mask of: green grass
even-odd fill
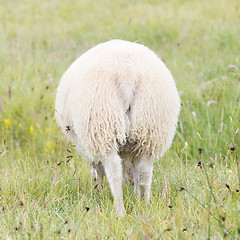
[[[0,14],[0,158],[0,239],[176,239],[231,239],[240,237],[240,147],[240,71],[227,66],[234,65],[240,69],[240,32],[239,23],[240,9],[238,0],[166,1],[143,0],[90,1],[86,0],[58,1],[2,0]],[[175,78],[182,102],[182,107],[178,129],[172,147],[159,162],[155,164],[150,204],[144,204],[134,196],[132,187],[123,186],[125,206],[128,214],[122,220],[115,217],[113,209],[113,200],[106,179],[101,193],[94,185],[88,164],[78,154],[63,136],[54,119],[54,108],[55,90],[63,73],[74,60],[85,51],[96,44],[113,38],[117,38],[140,42],[154,50],[166,63]],[[68,163],[68,155],[74,155]]]

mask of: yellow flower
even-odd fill
[[[47,141],[47,147],[50,148],[51,148],[52,145],[50,141]]]
[[[45,149],[45,151],[47,154],[51,152],[54,154],[55,152],[55,148],[54,144],[53,144],[49,141],[48,140],[46,144],[47,146]]]
[[[29,130],[30,134],[33,134],[34,132],[34,127],[32,126],[30,126]]]
[[[9,127],[11,124],[11,120],[9,119],[4,119],[4,128],[7,128],[5,129],[9,128]]]
[[[45,131],[48,132],[52,132],[52,129],[48,128],[46,128]]]

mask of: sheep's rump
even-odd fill
[[[103,158],[112,149],[120,151],[130,151],[136,154],[146,154],[155,158],[158,158],[170,147],[175,131],[180,108],[180,101],[175,84],[170,72],[156,54],[143,45],[120,40],[112,40],[108,42],[100,44],[89,50],[75,61],[64,74],[57,90],[56,103],[56,118],[60,126],[70,139],[75,143],[81,154],[87,157],[92,161]]]

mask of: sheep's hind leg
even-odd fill
[[[123,178],[122,167],[122,160],[118,154],[115,150],[112,150],[104,160],[103,163],[102,161],[105,171],[110,187],[112,194],[113,194],[114,200],[115,211],[118,216],[123,217],[125,213],[125,209],[123,203],[123,199],[122,182]]]
[[[153,161],[145,155],[141,155],[138,161],[138,162],[135,163],[135,168],[133,169],[134,181],[134,187],[135,193],[143,199],[145,199],[148,203],[150,199],[150,192],[152,180],[153,165]]]
[[[105,174],[105,172],[101,162],[98,162],[96,165],[93,161],[91,164],[91,171],[93,176],[96,183],[96,187],[97,185],[100,192],[102,191],[102,180]]]

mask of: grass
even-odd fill
[[[240,237],[240,172],[239,168],[240,124],[240,60],[239,56],[240,42],[240,31],[239,24],[240,8],[237,0],[186,1],[182,0],[162,1],[147,0],[141,1],[102,1],[56,1],[2,0],[0,11],[0,131],[0,239],[173,239],[236,239]],[[115,218],[113,210],[113,200],[106,180],[101,193],[95,188],[88,164],[64,138],[54,119],[54,108],[55,90],[63,73],[76,58],[89,48],[112,38],[117,38],[140,42],[154,50],[166,63],[175,78],[182,102],[182,107],[178,129],[172,147],[161,160],[155,163],[150,205],[143,204],[134,196],[132,188],[124,185],[124,200],[128,215],[122,220]]]

